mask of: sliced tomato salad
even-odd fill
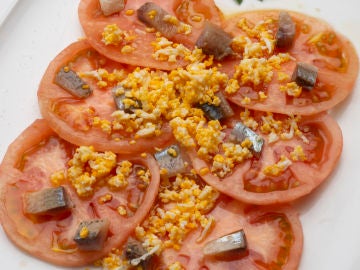
[[[186,64],[186,60],[180,55],[176,61],[158,60],[153,57],[154,52],[154,47],[157,37],[155,31],[149,31],[149,27],[139,20],[137,16],[137,10],[143,5],[150,1],[126,1],[124,9],[111,15],[105,16],[102,11],[98,0],[81,0],[78,11],[80,21],[86,36],[92,46],[101,53],[113,60],[123,63],[139,66],[143,66],[169,70]],[[204,2],[200,1],[180,0],[162,1],[156,0],[151,2],[159,6],[167,12],[191,27],[191,33],[179,33],[172,37],[171,41],[193,49],[196,41],[204,27],[205,21],[210,21],[217,25],[221,25],[223,19],[222,14],[216,6],[213,0]],[[125,38],[121,42],[103,41],[105,28],[110,25],[114,26],[130,38]],[[124,47],[130,50],[123,49]],[[169,53],[174,55],[174,52]]]
[[[195,230],[184,240],[181,248],[177,252],[173,249],[166,249],[161,256],[160,265],[157,269],[168,269],[164,267],[173,263],[178,262],[186,269],[261,269],[297,269],[301,258],[303,243],[302,227],[297,213],[291,208],[287,206],[280,206],[260,207],[248,206],[224,196],[222,196],[215,207],[208,215],[214,217],[215,223],[213,227],[202,241],[198,241],[201,230],[199,229]],[[211,241],[240,230],[244,230],[247,243],[247,249],[243,251],[234,251],[218,256],[205,256],[203,250],[205,245]]]
[[[252,109],[282,113],[289,113],[309,115],[330,109],[345,99],[351,92],[359,72],[359,59],[355,49],[349,40],[336,31],[328,24],[320,19],[296,12],[288,12],[296,26],[296,30],[293,44],[288,48],[276,48],[275,37],[278,26],[279,11],[265,10],[263,11],[250,11],[239,13],[234,16],[227,18],[224,29],[234,36],[233,46],[238,55],[238,60],[231,59],[222,63],[222,69],[232,76],[237,73],[235,78],[239,83],[239,89],[228,95],[229,99],[235,103]],[[289,93],[287,85],[290,81],[297,62],[304,62],[319,68],[315,85],[311,91],[303,88],[301,92]],[[270,59],[270,69],[265,68],[261,69],[259,62],[252,65],[260,75],[259,81],[255,82],[244,77],[242,72],[247,72],[246,68],[236,72],[236,68],[241,62],[243,68],[246,61],[253,63],[254,59]],[[276,64],[276,56],[289,54],[290,58]],[[263,72],[274,74],[269,78],[265,78]],[[267,97],[261,96],[260,92],[264,93]]]
[[[195,149],[188,151],[194,168],[208,184],[214,187],[221,192],[243,202],[260,205],[288,202],[297,199],[309,193],[326,179],[332,172],[336,166],[342,151],[343,140],[341,131],[335,120],[325,113],[319,115],[303,117],[299,119],[279,114],[266,114],[258,111],[254,111],[246,117],[257,122],[256,133],[262,137],[264,141],[261,153],[259,157],[244,158],[242,162],[234,163],[230,173],[221,176],[214,168],[214,164],[199,157]],[[226,142],[233,127],[240,119],[233,118],[227,122],[228,130],[224,141]],[[225,152],[223,160],[229,159]]]
[[[96,260],[105,268],[133,269],[147,265],[152,269],[296,269],[299,265],[303,244],[302,228],[297,213],[286,204],[310,193],[329,177],[336,166],[342,151],[343,139],[339,125],[326,111],[343,101],[353,89],[359,71],[359,60],[352,43],[325,22],[300,13],[269,10],[240,12],[225,21],[213,0],[123,1],[111,3],[125,7],[106,15],[100,0],[81,0],[78,9],[79,19],[87,39],[72,43],[51,61],[42,79],[37,93],[42,119],[34,122],[10,145],[0,166],[0,220],[5,232],[14,243],[29,254],[57,265],[72,267],[86,265]],[[209,243],[241,229],[246,237],[246,248],[214,255],[205,251]],[[293,40],[277,41],[279,25],[283,19],[292,28]],[[165,30],[161,33],[150,25],[159,21]],[[305,76],[293,73],[305,68]]]
[[[66,266],[80,266],[93,262],[109,253],[111,249],[125,242],[136,226],[146,217],[156,198],[159,185],[159,170],[156,161],[149,155],[142,157],[134,155],[130,156],[116,156],[116,162],[129,161],[132,165],[132,170],[127,178],[127,185],[121,188],[111,187],[100,182],[117,173],[112,170],[109,175],[99,180],[93,187],[92,193],[81,197],[76,187],[67,179],[60,182],[71,202],[69,210],[55,215],[47,213],[41,215],[25,212],[25,195],[55,186],[51,180],[53,174],[70,167],[69,162],[73,157],[76,146],[61,139],[51,130],[45,120],[37,120],[20,135],[10,146],[0,167],[1,192],[0,203],[0,217],[3,228],[9,237],[16,245],[34,256],[55,264]],[[73,239],[80,222],[99,219],[109,221],[109,227],[103,247],[96,251],[86,251],[78,248]],[[139,177],[139,169],[149,172],[148,183]],[[119,212],[119,206],[123,212]]]
[[[117,124],[118,128],[114,128],[113,118],[112,114],[117,110],[113,95],[113,89],[119,81],[123,79],[131,68],[114,62],[99,54],[89,45],[87,41],[83,40],[70,45],[65,49],[51,62],[42,79],[38,91],[38,98],[41,114],[48,122],[52,129],[64,139],[76,145],[91,145],[100,151],[110,150],[119,153],[129,153],[146,151],[150,151],[153,146],[160,146],[168,141],[172,136],[171,131],[167,123],[161,123],[157,120],[158,132],[150,136],[137,137],[133,129],[129,130],[130,127]],[[92,92],[88,97],[82,98],[77,97],[71,94],[55,81],[58,73],[64,68],[77,73],[83,80],[86,85]]]

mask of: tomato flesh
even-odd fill
[[[221,196],[216,206],[209,214],[215,218],[215,224],[213,228],[202,242],[197,242],[196,240],[200,232],[197,230],[187,237],[179,251],[168,249],[163,252],[162,259],[159,263],[159,269],[173,262],[178,261],[187,269],[257,269],[261,268],[268,269],[295,269],[299,263],[303,240],[301,226],[296,213],[289,207],[257,207],[244,205],[237,201],[229,199],[225,196]],[[223,255],[215,256],[204,256],[202,252],[203,247],[207,242],[241,229],[244,229],[247,241],[247,250],[232,252]]]
[[[296,33],[293,46],[288,49],[280,49],[275,48],[273,54],[288,53],[293,57],[292,60],[280,65],[280,69],[274,69],[273,79],[269,82],[262,82],[257,85],[248,85],[257,93],[262,90],[267,96],[266,100],[261,100],[245,95],[240,91],[228,95],[229,99],[240,106],[244,106],[251,109],[281,113],[290,113],[305,115],[312,115],[332,108],[346,98],[350,93],[354,87],[358,75],[359,65],[358,57],[354,47],[348,39],[333,30],[331,26],[321,20],[302,14],[294,12],[289,13],[296,25]],[[276,34],[279,11],[269,10],[264,11],[249,11],[237,14],[227,19],[225,25],[225,31],[231,33],[235,38],[245,36],[249,38],[253,41],[259,41],[253,37],[246,33],[238,26],[238,22],[245,19],[249,27],[252,28],[261,22],[268,20],[267,29]],[[291,78],[296,62],[305,62],[317,66],[319,70],[316,84],[311,91],[303,89],[300,95],[295,97],[279,90],[281,86],[284,86]],[[221,69],[229,75],[233,76],[236,67],[242,59],[241,55],[236,59],[229,59],[223,62]],[[278,79],[279,72],[286,73],[290,79],[284,82]],[[242,102],[245,97],[251,97],[251,102],[245,104]],[[247,86],[240,83],[240,87]]]
[[[195,149],[189,149],[189,154],[191,158],[193,167],[201,175],[205,182],[222,192],[241,201],[254,204],[268,204],[288,202],[303,196],[307,194],[321,183],[326,180],[336,166],[342,150],[342,136],[340,128],[337,124],[330,116],[325,113],[309,117],[303,117],[298,123],[298,129],[303,134],[299,137],[294,133],[293,137],[288,139],[281,139],[271,143],[269,133],[262,133],[261,128],[264,123],[262,119],[268,115],[260,112],[253,111],[252,115],[254,119],[258,119],[259,127],[254,131],[265,140],[260,158],[253,157],[235,165],[231,173],[222,177],[217,176],[211,172],[211,163],[198,157]],[[270,166],[276,169],[276,164],[285,157],[290,160],[290,165],[282,171],[271,174],[266,173],[265,169]],[[295,150],[300,146],[305,156],[304,160],[294,160],[291,156]],[[285,122],[280,122],[287,119],[285,115],[272,114],[274,121],[280,121],[277,125],[284,125]],[[227,126],[231,127],[236,121],[240,121],[237,117],[233,117],[232,120],[227,120]],[[201,174],[204,168],[208,168],[208,173]]]
[[[37,120],[19,136],[17,140],[10,146],[0,167],[1,190],[0,205],[1,220],[5,231],[13,242],[21,248],[35,256],[49,262],[65,266],[76,266],[85,265],[108,254],[114,247],[125,242],[134,229],[147,215],[155,200],[160,181],[158,165],[151,155],[144,157],[134,155],[130,156],[117,156],[117,164],[128,159],[134,166],[127,179],[128,184],[122,188],[113,188],[104,182],[105,178],[97,181],[93,186],[93,193],[84,196],[77,192],[69,179],[60,180],[71,202],[70,207],[59,214],[32,215],[24,213],[23,196],[27,193],[53,187],[55,183],[50,180],[53,174],[70,168],[69,162],[73,156],[77,147],[58,137],[50,128],[45,120]],[[73,239],[76,230],[81,220],[106,219],[110,221],[109,231],[103,249],[99,251],[80,251]],[[150,177],[148,183],[137,175],[140,170],[149,170]],[[107,178],[116,175],[115,170],[111,170]],[[119,213],[119,208],[127,210],[123,215]],[[85,166],[84,170],[91,170]]]
[[[268,223],[278,228],[279,228],[279,246],[277,254],[275,258],[270,262],[265,262],[259,259],[254,259],[254,262],[260,266],[264,267],[266,269],[283,269],[287,262],[291,252],[291,248],[294,243],[295,238],[294,233],[292,229],[291,223],[285,214],[281,213],[271,213],[271,212],[255,218],[251,220],[251,224],[255,224],[253,225],[264,223]]]
[[[144,66],[166,70],[170,70],[182,66],[186,65],[187,61],[182,58],[175,62],[156,60],[152,55],[154,51],[152,43],[156,41],[156,33],[147,31],[147,26],[138,20],[136,12],[141,6],[147,2],[143,0],[139,1],[127,1],[124,9],[118,13],[108,16],[103,15],[97,0],[82,0],[79,5],[79,10],[78,10],[80,22],[87,38],[92,46],[98,51],[109,58],[122,63],[139,66]],[[179,0],[165,1],[154,0],[152,2],[160,6],[169,13],[176,16],[180,20],[190,25],[192,29],[190,34],[176,34],[172,39],[173,42],[179,43],[184,45],[190,49],[193,49],[194,45],[204,26],[205,21],[208,20],[215,24],[222,25],[223,17],[213,0],[209,1],[205,4],[200,1]],[[106,45],[102,41],[102,34],[106,26],[116,24],[122,30],[134,33],[136,36],[131,45],[135,49],[130,53],[121,53],[122,44],[116,45]],[[125,13],[129,10],[135,11],[130,16]]]
[[[99,54],[89,45],[87,41],[79,41],[70,45],[65,49],[52,61],[43,77],[38,90],[38,98],[41,112],[44,118],[48,121],[50,125],[59,136],[72,143],[78,145],[91,145],[100,151],[105,151],[109,150],[118,153],[130,153],[146,151],[153,146],[160,147],[168,142],[172,137],[169,126],[165,122],[160,125],[158,133],[143,137],[135,138],[135,132],[127,131],[127,129],[115,129],[112,124],[114,119],[112,115],[117,109],[113,98],[112,89],[131,68],[112,61]],[[84,99],[80,99],[73,96],[61,87],[55,83],[55,77],[58,71],[65,66],[80,74],[85,74],[82,78],[92,91],[91,95]],[[99,80],[96,75],[90,75],[96,72],[103,72],[108,74],[105,82],[105,86],[99,86],[105,79]],[[97,125],[95,119],[100,119]]]

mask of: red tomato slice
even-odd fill
[[[111,122],[113,118],[111,115],[116,109],[115,103],[112,94],[112,89],[117,83],[116,78],[113,82],[109,81],[107,87],[99,88],[97,79],[89,78],[83,78],[93,91],[89,97],[82,99],[74,97],[54,82],[57,72],[65,66],[69,66],[73,70],[77,72],[89,72],[100,69],[104,69],[110,73],[116,70],[126,73],[129,68],[121,65],[110,60],[97,53],[86,41],[80,41],[70,45],[65,49],[51,62],[44,75],[41,81],[38,92],[38,98],[41,112],[43,116],[49,123],[52,129],[67,141],[77,145],[92,145],[99,151],[104,151],[109,150],[118,153],[129,153],[145,151],[151,151],[152,147],[162,145],[171,139],[172,136],[169,124],[163,123],[160,135],[137,138],[135,139],[134,132],[118,131],[111,130],[110,134],[105,131],[99,126],[94,126],[94,121],[95,117]]]
[[[170,70],[186,63],[183,59],[174,63],[166,61],[160,61],[153,58],[154,49],[151,43],[156,40],[156,34],[146,31],[147,26],[138,20],[136,11],[141,6],[148,1],[138,0],[140,1],[127,1],[124,10],[109,16],[104,16],[100,8],[99,0],[81,0],[78,11],[80,21],[86,36],[93,47],[101,53],[113,60],[123,63],[139,66],[143,66],[156,68]],[[213,0],[206,1],[206,4],[200,1],[180,0],[172,0],[164,1],[156,0],[151,2],[155,3],[171,14],[175,16],[181,21],[192,26],[192,31],[190,35],[180,34],[175,35],[172,40],[177,43],[183,44],[191,49],[194,45],[203,28],[205,20],[207,20],[219,25],[222,23],[222,14],[216,6]],[[106,25],[116,24],[121,30],[131,32],[137,36],[131,43],[131,47],[136,49],[130,53],[120,53],[124,44],[114,45],[106,45],[102,41],[102,34]],[[128,15],[129,10],[133,12]]]
[[[255,131],[265,140],[260,159],[254,158],[248,159],[234,167],[231,174],[221,178],[214,174],[208,173],[201,176],[206,182],[221,192],[226,194],[236,199],[247,203],[265,205],[269,204],[289,202],[305,195],[309,193],[326,179],[331,173],[337,164],[342,150],[343,143],[341,130],[335,120],[325,113],[315,116],[302,117],[297,125],[303,136],[307,141],[300,137],[294,135],[291,139],[281,140],[270,143],[270,135],[259,131],[260,126],[264,123],[261,117],[266,115],[260,112],[253,112],[252,116],[260,123],[259,128]],[[201,175],[205,168],[210,168],[211,165],[198,157],[195,150],[191,149],[189,153],[194,168]],[[276,165],[281,159],[282,155],[292,163],[279,174],[265,173],[264,170],[266,167]],[[306,157],[304,161],[299,160],[295,161],[291,156],[297,146],[301,147]],[[280,115],[273,115],[274,120],[283,120],[288,116]],[[233,126],[234,119],[229,122],[228,126]]]
[[[256,207],[244,205],[237,201],[229,199],[224,196],[219,201],[217,205],[209,214],[215,218],[215,225],[203,241],[197,242],[202,229],[194,230],[184,241],[180,250],[176,251],[172,249],[165,249],[161,256],[163,265],[169,265],[177,261],[187,269],[200,269],[204,270],[229,269],[296,269],[299,264],[302,252],[303,244],[303,237],[301,224],[297,214],[292,208],[285,206]],[[207,242],[239,230],[244,229],[248,249],[244,252],[235,252],[231,255],[222,257],[211,256],[204,256],[202,251],[203,247]],[[166,269],[159,267],[158,269]]]
[[[297,97],[290,96],[279,90],[280,86],[287,83],[278,81],[278,70],[274,70],[272,82],[263,84],[257,87],[253,87],[252,92],[264,91],[268,97],[264,100],[254,99],[247,105],[242,102],[245,96],[251,97],[251,93],[245,93],[241,90],[234,94],[228,96],[231,101],[248,108],[264,111],[268,111],[280,113],[290,113],[305,115],[313,114],[330,109],[345,99],[352,90],[359,72],[359,59],[355,49],[348,39],[335,31],[331,26],[322,20],[298,13],[290,12],[289,13],[296,24],[296,34],[293,46],[288,51],[284,50],[275,50],[274,53],[287,52],[297,60],[283,63],[280,71],[288,74],[290,78],[297,62],[304,62],[312,64],[318,67],[318,77],[314,88],[309,91],[303,89],[301,95]],[[261,21],[272,18],[274,22],[269,25],[269,28],[275,35],[277,26],[278,11],[266,10],[268,11],[250,11],[238,14],[227,19],[225,25],[225,30],[235,36],[246,35],[237,25],[240,19],[245,17],[250,25],[255,25]],[[234,65],[238,64],[239,60],[229,60],[223,64],[223,70],[232,75],[234,72]]]
[[[128,160],[135,166],[150,169],[151,177],[149,184],[144,188],[138,187],[142,183],[136,175],[135,168],[128,179],[128,186],[119,190],[113,190],[104,186],[99,186],[90,197],[80,198],[72,186],[67,182],[62,183],[75,207],[65,215],[40,217],[25,215],[23,211],[23,195],[27,192],[31,192],[52,186],[49,176],[54,172],[67,168],[68,162],[72,157],[75,146],[59,138],[49,127],[45,120],[37,120],[20,135],[10,146],[1,165],[0,170],[1,195],[0,200],[0,217],[2,225],[9,238],[19,247],[36,257],[54,264],[65,266],[79,266],[91,263],[109,253],[111,249],[125,242],[136,226],[145,218],[152,206],[157,195],[159,184],[159,170],[156,161],[149,154],[145,159],[138,156],[117,156],[117,161]],[[77,227],[82,220],[105,219],[110,220],[109,232],[102,251],[81,251],[77,249],[73,240]],[[130,214],[120,215],[117,209],[121,204]],[[98,200],[108,193],[112,199],[102,203]]]

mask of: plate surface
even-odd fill
[[[1,0],[0,9],[0,114],[0,160],[2,159],[9,144],[36,118],[40,118],[36,93],[41,77],[50,61],[67,45],[83,36],[77,16],[78,0]],[[344,139],[344,147],[339,166],[328,180],[309,196],[297,202],[295,206],[300,213],[304,231],[304,251],[299,270],[319,269],[334,270],[360,270],[360,214],[360,181],[357,172],[360,156],[360,129],[359,125],[360,115],[360,79],[356,86],[351,96],[331,112],[342,128]],[[234,0],[217,0],[218,6],[227,14],[248,9],[280,8],[298,11],[326,20],[338,31],[346,35],[360,52],[360,17],[358,13],[360,2],[356,0],[291,0],[244,0],[240,6]],[[23,253],[10,242],[0,227],[0,248],[1,268],[10,270],[15,269],[20,270],[35,269],[40,270],[65,269],[44,263]]]

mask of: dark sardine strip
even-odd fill
[[[127,260],[133,265],[139,265],[145,270],[149,268],[151,259],[153,254],[149,254],[145,248],[143,247],[142,243],[132,238],[130,238],[127,242],[124,249],[124,255]]]
[[[104,15],[107,16],[111,15],[120,11],[124,9],[125,5],[125,0],[99,0],[101,9]]]
[[[142,256],[146,253],[147,253],[145,249],[140,242],[134,239],[129,239],[125,247],[124,252],[125,257],[129,260],[130,260],[141,257]]]
[[[74,240],[77,244],[80,250],[85,250],[90,251],[101,250],[106,239],[108,233],[109,225],[109,220],[98,219],[96,220],[82,221],[79,225],[75,235]]]
[[[315,85],[317,79],[318,71],[317,67],[307,63],[306,63],[301,62],[297,63],[296,67],[292,75],[292,81],[296,82],[298,85],[306,89],[311,90]]]
[[[290,47],[293,43],[295,37],[296,31],[296,26],[289,13],[285,12],[286,11],[281,11],[279,14],[278,29],[276,35],[276,46],[279,48],[286,48]]]
[[[232,117],[234,114],[234,112],[231,107],[229,103],[226,98],[222,92],[218,92],[216,95],[219,97],[220,101],[220,105],[222,113],[224,116],[224,118]]]
[[[64,67],[56,74],[55,83],[67,91],[74,96],[80,98],[85,98],[91,95],[92,91],[89,87],[75,72],[71,70],[67,67]]]
[[[203,53],[209,55],[213,55],[215,60],[221,60],[226,57],[234,53],[231,47],[232,40],[232,36],[224,31],[223,29],[209,22],[205,22],[205,27],[198,39],[196,43],[197,47],[202,49]]]
[[[220,120],[224,118],[220,106],[216,106],[212,104],[206,103],[202,103],[204,104],[199,104],[198,106],[204,113],[206,117],[210,120]]]
[[[60,187],[44,189],[36,192],[26,193],[24,197],[24,209],[25,213],[38,215],[51,214],[55,214],[62,211],[70,208],[70,203],[67,197],[66,191],[65,191],[64,187],[60,186]]]
[[[227,235],[226,235],[214,240],[207,243],[205,245],[203,248],[203,252],[205,256],[221,255],[234,251],[241,251],[247,249],[247,243],[244,231],[242,229],[238,231]]]
[[[219,120],[230,117],[234,115],[234,113],[232,109],[222,92],[215,93],[217,97],[218,96],[220,100],[220,105],[216,106],[212,104],[207,103],[199,104],[198,107],[202,109],[205,114],[206,117],[210,120]]]
[[[148,2],[144,4],[137,10],[137,16],[139,20],[148,26],[154,28],[162,34],[167,38],[172,38],[178,31],[178,26],[170,22],[164,20],[165,16],[169,15],[171,15],[159,6],[152,2]]]
[[[116,92],[118,88],[119,87],[114,87],[116,88],[113,88],[112,92],[114,100],[117,110],[122,110],[126,112],[127,113],[134,113],[136,109],[141,109],[142,107],[141,101],[135,100],[134,99],[135,105],[128,107],[125,105],[124,100],[126,99],[126,95],[125,94],[117,95]]]
[[[260,136],[258,135],[252,130],[240,122],[237,122],[234,127],[230,135],[230,140],[236,142],[236,143],[240,143],[246,139],[250,140],[252,144],[251,150],[254,156],[258,158],[260,157],[262,149],[264,143],[264,139]]]
[[[178,145],[172,145],[158,152],[154,155],[159,165],[160,169],[166,169],[168,178],[169,177],[175,176],[179,173],[183,173],[186,172],[187,167],[185,161]]]

